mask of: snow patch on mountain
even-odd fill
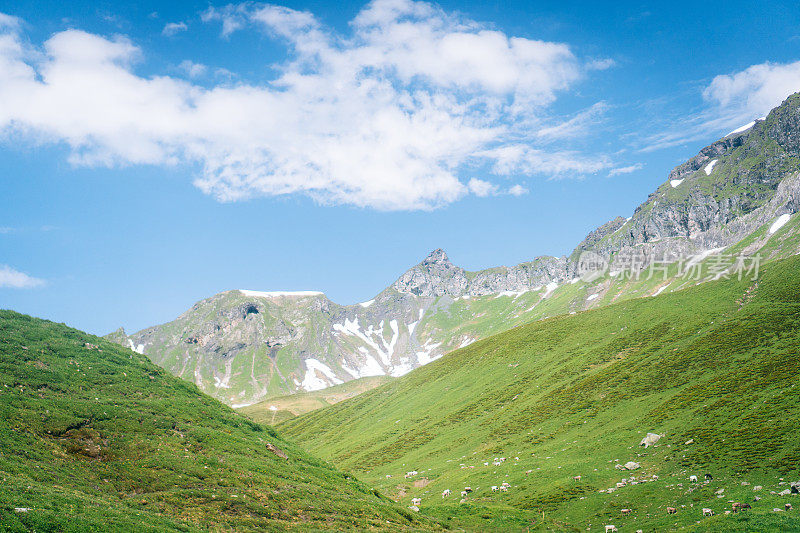
[[[672,188],[675,188],[679,186],[684,180],[685,179],[673,179],[675,180],[670,180],[670,184]]]
[[[704,167],[704,171],[706,175],[710,175],[712,172],[714,167],[717,163],[719,159],[714,159]]]
[[[404,375],[414,369],[414,366],[408,358],[402,358],[399,363],[392,368],[390,375],[394,377],[399,377]]]
[[[725,137],[728,137],[735,134],[743,132],[751,128],[755,125],[756,122],[765,120],[766,118],[767,117],[762,117],[754,121],[752,121],[736,129],[727,134]]]
[[[725,247],[716,248],[710,249],[695,255],[686,263],[686,268],[694,266],[708,257],[722,251]]]
[[[769,229],[769,234],[773,234],[777,231],[787,223],[792,216],[789,214],[783,214],[773,223]]]
[[[523,291],[504,291],[500,292],[495,295],[495,300],[496,298],[505,297],[513,297],[514,300],[529,291],[525,290],[521,290]]]
[[[274,291],[268,292],[262,291],[244,290],[240,289],[239,292],[246,296],[255,297],[271,298],[282,297],[306,297],[323,295],[324,293],[317,291]]]
[[[368,301],[359,303],[358,305],[359,305],[363,308],[367,308],[373,304],[375,300],[373,299]]]
[[[230,381],[232,374],[232,360],[225,361],[225,372],[222,378],[220,378],[216,375],[213,376],[215,383],[216,388],[230,389]]]
[[[360,367],[356,369],[352,369],[346,365],[342,363],[342,369],[352,376],[354,379],[364,377],[385,375],[385,371],[374,357],[369,352],[365,347],[359,347],[360,357],[363,357],[363,361]]]
[[[129,337],[128,342],[131,350],[132,350],[140,354],[144,354],[144,344],[140,344],[136,347],[133,342]]]
[[[468,337],[466,337],[460,344],[457,348],[463,348],[475,342],[477,340],[476,339]]]
[[[542,296],[542,298],[546,298],[547,297],[557,288],[558,288],[558,284],[555,282],[549,282],[545,287],[546,291],[545,292]]]
[[[420,365],[424,365],[442,356],[442,354],[439,354],[432,357],[431,353],[442,344],[441,343],[432,341],[428,338],[422,347],[422,351],[416,352],[416,356]]]
[[[332,384],[339,384],[343,383],[327,365],[313,358],[309,358],[304,361],[306,368],[306,372],[301,386],[308,392],[326,388]],[[319,377],[320,372],[327,380]]]

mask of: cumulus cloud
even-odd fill
[[[508,193],[514,196],[521,196],[526,194],[530,191],[529,190],[523,186],[519,184],[516,184],[509,188]]]
[[[753,65],[741,71],[730,74],[717,75],[703,90],[704,109],[695,116],[649,138],[644,152],[681,144],[706,138],[711,135],[722,135],[756,119],[766,116],[770,110],[777,106],[790,95],[800,90],[800,61],[782,64],[769,62]]]
[[[703,92],[704,97],[718,113],[719,127],[724,128],[740,125],[765,115],[773,108],[780,104],[787,96],[800,90],[800,61],[786,64],[766,63],[751,66],[744,70],[733,74],[716,76]]]
[[[46,284],[44,280],[32,277],[7,265],[0,265],[0,288],[12,288],[23,289],[40,287]]]
[[[491,195],[500,188],[486,180],[467,180],[461,177],[463,168],[487,167],[496,178],[520,174],[552,176],[591,173],[609,167],[607,158],[548,148],[554,140],[579,134],[602,113],[602,103],[561,123],[548,112],[555,99],[585,77],[588,70],[566,44],[515,37],[449,13],[432,4],[407,0],[375,0],[358,13],[345,36],[326,28],[313,14],[273,5],[240,4],[206,10],[201,19],[221,24],[224,37],[246,27],[257,27],[288,45],[287,61],[270,66],[280,74],[263,85],[241,83],[204,87],[176,77],[137,75],[130,66],[145,55],[126,37],[109,38],[77,30],[57,32],[38,49],[29,50],[16,25],[0,26],[0,131],[26,134],[35,141],[67,145],[73,165],[194,164],[201,170],[194,184],[224,202],[257,196],[304,194],[320,202],[392,210],[431,209],[457,200],[466,194]],[[188,60],[180,67],[191,79],[205,70]]]
[[[165,36],[173,36],[181,32],[188,30],[188,26],[183,22],[176,23],[167,23],[162,30],[162,34]]]
[[[468,188],[471,193],[479,197],[485,197],[496,194],[498,191],[498,187],[493,183],[475,178],[471,178],[468,183]]]

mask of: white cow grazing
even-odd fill
[[[505,492],[507,492],[509,487],[505,485],[503,485],[500,487],[500,491]]]
[[[442,498],[443,498],[447,497],[451,495],[451,493],[450,489],[445,489],[442,493]]]
[[[412,498],[411,503],[415,506],[419,506],[421,503],[421,498]]]
[[[498,489],[498,487],[496,486],[491,486],[491,490],[492,492],[496,492]]]
[[[691,483],[697,483],[698,481],[698,479],[696,475],[691,475],[689,479]]]
[[[703,516],[713,516],[713,510],[708,508],[703,508],[702,510]]]
[[[468,494],[468,492],[466,491],[461,491],[461,494],[462,498],[466,498]]]
[[[614,525],[606,525],[605,528],[605,532],[608,533],[616,533],[618,530],[616,526]]]

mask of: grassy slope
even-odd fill
[[[398,506],[362,484],[314,458],[277,436],[271,428],[256,424],[151,363],[145,356],[67,327],[7,311],[0,311],[0,514],[0,531],[69,531],[252,530],[386,528],[427,528],[431,522]],[[267,442],[289,455],[287,460],[268,450]],[[32,508],[27,512],[14,512],[15,507]],[[86,342],[97,344],[100,348],[84,347]]]
[[[423,497],[422,511],[474,527],[498,527],[495,516],[505,509],[518,519],[499,527],[523,526],[545,517],[565,530],[599,530],[611,522],[624,531],[695,527],[705,530],[800,530],[799,514],[770,512],[787,500],[769,493],[787,487],[779,482],[800,479],[800,435],[797,431],[800,409],[795,388],[800,381],[800,257],[765,265],[760,282],[722,280],[651,298],[629,300],[592,311],[535,322],[470,345],[408,375],[351,400],[304,415],[279,426],[282,431],[317,454],[402,498]],[[712,507],[720,516],[731,500],[752,501],[754,484],[765,486],[752,512],[702,519],[700,507]],[[641,477],[657,474],[660,480],[600,493],[631,474]],[[457,497],[443,500],[438,494],[447,487],[455,492],[468,485],[475,489],[467,505],[457,505]],[[657,447],[645,450],[636,445],[648,430],[666,434]],[[403,480],[402,473],[414,469],[432,482],[418,488]],[[614,468],[616,462],[639,461],[643,469],[628,474]],[[689,474],[713,473],[710,484],[690,485]],[[512,484],[509,493],[492,493],[486,489],[505,481]],[[497,455],[510,458],[498,468],[490,463]],[[678,506],[679,514],[667,516],[665,507]],[[631,516],[621,517],[620,508],[633,508]]]
[[[273,425],[317,409],[351,398],[388,382],[393,378],[389,376],[376,376],[357,379],[318,391],[288,395],[271,398],[253,405],[237,409],[237,411],[257,422]]]

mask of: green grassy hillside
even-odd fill
[[[765,264],[758,281],[721,280],[654,297],[629,300],[598,309],[534,322],[472,344],[392,382],[347,401],[309,413],[277,426],[288,437],[402,501],[422,497],[421,510],[456,525],[477,529],[525,528],[535,524],[567,531],[602,531],[605,524],[615,524],[621,531],[661,531],[673,529],[776,531],[800,530],[800,499],[775,495],[800,478],[800,404],[797,400],[800,372],[800,257]],[[648,431],[664,435],[656,446],[646,449],[637,445]],[[725,516],[733,500],[752,503],[753,510]],[[458,494],[466,485],[474,490],[461,505]],[[630,460],[641,464],[634,472],[618,469]],[[509,492],[492,492],[489,487],[509,483]],[[793,502],[795,511],[777,512],[787,502]],[[717,516],[703,518],[701,508],[711,508]],[[407,480],[403,474],[413,469],[420,473]],[[690,483],[690,475],[698,475],[700,483]],[[445,488],[454,494],[442,499]],[[679,509],[668,516],[667,506]],[[704,484],[705,472],[714,478]]]
[[[317,391],[274,397],[250,406],[238,408],[237,411],[257,422],[271,425],[288,420],[300,415],[356,396],[392,380],[392,376],[375,376],[357,379],[338,385]]]
[[[219,531],[397,529],[426,529],[436,524],[397,505],[361,483],[314,458],[277,436],[271,428],[256,424],[151,363],[146,357],[104,340],[61,325],[6,311],[0,313],[0,531],[115,531],[208,530]]]

